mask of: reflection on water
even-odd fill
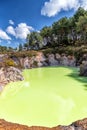
[[[84,82],[81,81],[83,80],[78,80],[78,70],[74,68],[52,67],[54,68],[43,68],[28,70],[24,70],[23,75],[24,73],[24,81],[11,83],[5,87],[4,91],[3,92],[0,97],[0,118],[3,118],[9,121],[27,125],[35,125],[48,126],[50,127],[55,126],[59,124],[63,124],[65,125],[69,124],[74,121],[81,118],[87,117],[87,92],[84,88]]]
[[[5,87],[4,91],[2,92],[0,97],[2,98],[6,98],[6,96],[12,96],[17,95],[15,94],[22,92],[20,91],[26,88],[26,87],[30,87],[30,85],[29,81],[20,81],[22,82],[18,81],[20,82],[11,83]]]
[[[58,118],[59,119],[57,120],[62,123],[63,122],[66,122],[66,120],[70,118],[71,112],[72,114],[74,107],[75,109],[75,103],[71,98],[65,99],[61,96],[56,96],[56,98],[54,94],[55,100],[56,101],[54,102],[59,103],[58,108],[58,113],[57,111],[58,115],[57,113]],[[61,116],[59,116],[59,113],[61,113]],[[62,117],[62,115],[63,115],[63,116]],[[62,121],[62,122],[61,122],[61,121]]]

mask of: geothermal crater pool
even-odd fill
[[[28,70],[24,70],[23,73],[25,80],[20,82],[11,83],[6,86],[4,90],[0,96],[0,118],[2,118],[8,121],[23,124],[30,126],[34,125],[39,126],[46,126],[51,127],[56,126],[60,124],[66,125],[71,123],[76,120],[86,117],[87,117],[87,78],[77,76],[79,72],[78,68],[57,67],[49,67],[47,68],[40,68]]]

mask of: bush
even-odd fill
[[[4,62],[5,66],[16,66],[16,65],[12,59],[5,59]]]

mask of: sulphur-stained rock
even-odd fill
[[[83,130],[87,130],[87,118],[82,119],[84,120],[79,120],[75,122],[72,123],[72,125],[74,125],[76,127],[81,127],[85,129]]]
[[[19,62],[20,66],[24,68],[24,58],[19,58]]]
[[[3,69],[5,68],[1,68],[0,71],[0,81],[3,81],[5,78],[4,70]]]
[[[18,69],[14,67],[10,67],[6,69],[5,72],[6,78],[9,78],[10,81],[14,81],[23,80],[22,72]]]
[[[0,121],[0,130],[29,130],[27,126],[17,124],[8,122],[2,119]]]
[[[55,127],[50,128],[48,127],[34,126],[29,127],[24,125],[14,123],[8,122],[3,119],[0,119],[0,130],[87,130],[87,118],[86,118],[82,120],[79,120],[71,124],[72,125],[64,126],[60,125]]]
[[[25,59],[24,57],[24,67],[25,69],[29,69],[30,68],[29,59],[27,56]]]
[[[10,67],[6,68],[1,68],[0,71],[0,93],[2,89],[7,83],[17,81],[21,81],[25,78],[23,78],[21,70],[18,69],[14,67]]]
[[[46,61],[45,63],[46,59],[43,53],[42,52],[38,52],[36,56],[35,60],[37,63],[37,67],[47,66],[46,65]]]

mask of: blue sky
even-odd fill
[[[26,40],[26,35],[32,31],[39,31],[42,27],[47,26],[53,25],[51,24],[55,21],[56,21],[62,17],[67,16],[67,17],[71,17],[80,6],[84,8],[85,9],[87,9],[87,0],[36,0],[0,0],[0,45],[5,45],[15,47],[20,43],[24,43]]]

